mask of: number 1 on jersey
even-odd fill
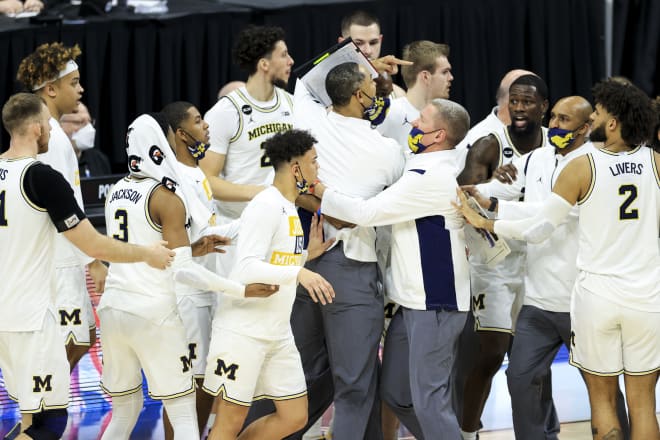
[[[0,194],[0,227],[4,227],[8,226],[8,222],[6,216],[6,208],[5,197],[6,191],[3,190]]]
[[[639,219],[639,214],[637,209],[629,209],[631,205],[637,197],[637,190],[636,186],[628,184],[629,185],[621,185],[618,191],[619,195],[624,195],[628,194],[628,196],[621,205],[619,210],[620,216],[620,220]]]

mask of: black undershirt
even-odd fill
[[[77,203],[70,185],[61,174],[49,166],[37,161],[26,170],[23,182],[23,188],[27,198],[35,205],[47,211],[59,233],[73,228],[83,220],[86,216]]]

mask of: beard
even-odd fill
[[[288,83],[287,82],[287,81],[281,78],[273,78],[271,82],[275,86],[282,89],[286,89]]]
[[[599,126],[593,129],[592,130],[589,136],[590,140],[593,142],[606,142],[607,138],[606,137],[604,123]]]

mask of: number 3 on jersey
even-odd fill
[[[4,227],[8,226],[8,222],[6,216],[6,206],[5,197],[6,191],[3,190],[0,194],[0,227]]]
[[[115,213],[114,217],[118,222],[118,234],[113,234],[113,238],[121,241],[128,242],[128,218],[127,211],[123,209],[118,209]]]
[[[637,209],[631,209],[630,207],[637,197],[637,187],[633,185],[628,184],[626,185],[621,185],[618,191],[619,195],[624,195],[628,194],[628,196],[621,205],[619,210],[620,220],[626,220],[637,219],[639,218],[639,214]]]

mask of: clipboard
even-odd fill
[[[299,67],[293,70],[294,75],[300,78],[314,98],[327,107],[331,105],[331,101],[325,89],[325,80],[328,72],[336,66],[345,62],[354,62],[363,65],[369,72],[373,78],[377,77],[378,73],[365,55],[360,50],[350,38],[347,38],[340,43],[334,45],[303,64]]]

